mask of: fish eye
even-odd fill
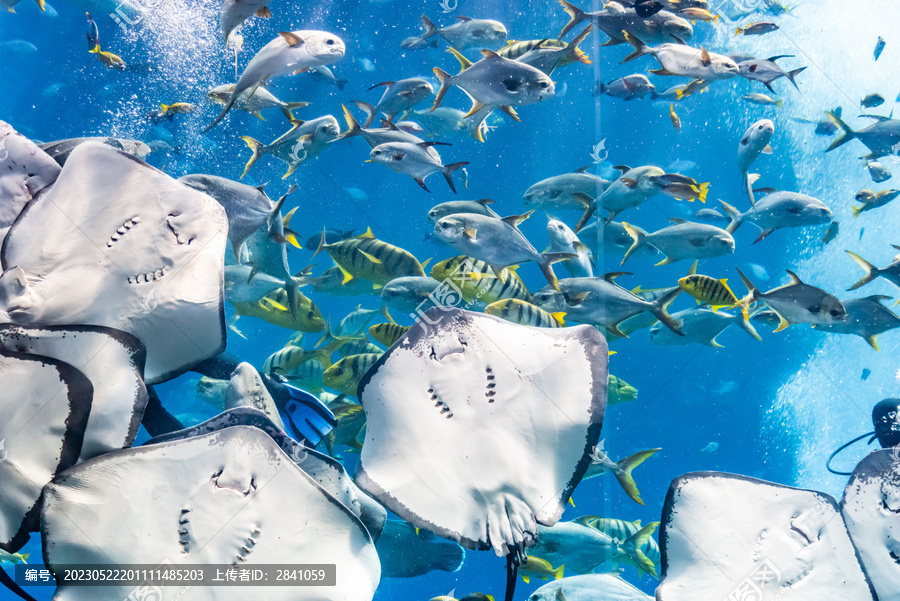
[[[547,88],[549,85],[549,83],[544,81],[540,81],[542,82],[539,82],[539,87],[541,87],[543,89]]]
[[[373,154],[376,155],[380,155],[381,153],[381,151],[379,150],[373,151]]]
[[[326,44],[330,46],[335,44],[335,40],[331,39],[327,39],[329,40],[326,40]]]
[[[830,310],[830,314],[834,317],[838,317],[838,316],[842,315],[842,312],[839,310],[835,308],[834,308]]]

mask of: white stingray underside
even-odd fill
[[[131,333],[143,342],[147,351],[145,377],[150,384],[167,379],[224,349],[223,282],[224,253],[227,237],[227,220],[221,206],[208,196],[179,183],[163,173],[122,152],[95,142],[87,142],[75,148],[53,187],[28,205],[7,235],[0,256],[5,273],[0,278],[0,320],[23,324],[60,325],[82,324],[107,326]]]
[[[42,489],[58,471],[74,465],[81,447],[82,435],[90,411],[92,388],[87,378],[69,365],[45,357],[0,351],[0,439],[3,443],[0,464],[0,547],[14,552],[27,542],[28,532],[36,530],[39,513],[38,502]]]
[[[658,601],[719,601],[735,599],[778,599],[782,601],[874,601],[873,595],[835,501],[824,493],[793,488],[741,476],[716,472],[702,472],[682,476],[673,482],[665,503],[660,540],[662,549],[663,577],[656,592]]]
[[[135,337],[120,331],[93,326],[39,327],[0,325],[0,349],[46,356],[65,362],[82,372],[91,382],[93,389],[93,399],[79,459],[83,461],[111,451],[130,447],[134,441],[147,400],[147,391],[141,376],[145,355],[143,347]]]
[[[36,195],[55,181],[60,173],[60,166],[35,144],[17,132],[7,123],[0,121],[0,175],[0,241],[6,234],[8,229],[27,203],[33,199]]]
[[[874,451],[857,465],[847,485],[842,502],[842,512],[849,532],[880,601],[900,601],[900,462],[891,449]]]
[[[552,330],[522,326],[480,313],[434,309],[425,314],[436,326],[420,320],[374,366],[360,384],[360,398],[366,413],[367,429],[356,478],[358,485],[408,522],[472,548],[492,548],[499,554],[506,554],[511,546],[521,543],[533,544],[536,522],[550,526],[558,520],[571,493],[590,463],[590,454],[599,437],[606,402],[607,348],[602,334],[588,326]]]
[[[305,601],[370,601],[380,578],[380,562],[369,534],[357,518],[299,469],[263,431],[252,427],[237,426],[201,436],[112,453],[72,468],[47,487],[41,527],[48,564],[159,564],[165,560],[175,564],[235,564],[248,568],[261,564],[292,563],[337,564],[336,587],[192,587],[190,600],[255,599]],[[127,598],[134,587],[61,587],[54,598],[61,601]]]

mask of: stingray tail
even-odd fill
[[[865,275],[849,288],[846,290],[849,291],[855,290],[872,281],[878,277],[879,273],[877,268],[857,254],[850,251],[846,251],[861,268],[865,271]]]
[[[658,299],[651,304],[651,311],[654,316],[676,334],[682,336],[684,335],[681,329],[681,325],[668,312],[668,307],[681,292],[681,287],[676,288]]]
[[[248,146],[251,150],[252,154],[245,167],[240,177],[242,179],[247,173],[252,166],[264,153],[265,146],[257,140],[249,136],[241,136],[241,138]]]
[[[841,134],[826,150],[826,152],[836,149],[844,144],[857,137],[857,132],[853,131],[835,112],[826,112],[826,114],[833,123],[841,129]]]
[[[658,526],[660,522],[654,522],[646,526],[627,539],[620,545],[620,549],[641,569],[655,577],[657,577],[656,565],[643,553],[642,548],[648,541]]]
[[[661,449],[658,448],[641,451],[617,462],[618,470],[615,471],[615,475],[619,483],[628,496],[638,504],[645,505],[641,498],[636,484],[632,476],[632,471],[645,460]]]

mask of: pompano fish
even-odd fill
[[[878,335],[892,329],[900,327],[900,317],[882,304],[884,301],[891,300],[891,296],[881,295],[874,295],[864,298],[844,300],[842,302],[847,314],[846,320],[827,324],[813,324],[812,328],[832,333],[851,334],[862,337],[875,351],[880,351],[877,341]]]
[[[671,43],[665,43],[654,47],[650,47],[634,36],[626,35],[626,39],[636,50],[627,56],[621,63],[628,62],[644,55],[651,55],[658,61],[662,68],[649,72],[660,75],[668,75],[687,76],[706,81],[710,81],[733,78],[739,74],[738,65],[727,56],[708,52],[705,48],[697,49],[683,44]]]
[[[866,189],[859,192],[854,196],[856,201],[863,204],[860,206],[855,206],[851,207],[853,217],[856,218],[862,213],[885,205],[900,196],[900,190],[892,189],[878,191],[877,193],[871,190]]]
[[[664,188],[667,182],[660,181],[660,177],[666,175],[663,170],[654,166],[645,166],[634,168],[623,165],[614,167],[622,173],[621,177],[610,183],[599,197],[592,201],[589,207],[574,229],[576,233],[580,231],[598,208],[602,208],[608,211],[610,221],[623,210],[636,207],[657,194]]]
[[[425,178],[434,173],[440,172],[444,177],[452,191],[456,194],[456,190],[452,177],[452,172],[467,165],[466,161],[444,165],[439,156],[435,158],[429,151],[436,145],[450,145],[445,143],[430,141],[416,144],[405,142],[389,142],[376,146],[370,150],[370,162],[381,164],[399,173],[410,175],[426,192],[430,192],[425,183]]]
[[[693,29],[688,21],[668,11],[660,11],[647,17],[640,16],[632,7],[626,7],[621,3],[613,1],[606,2],[602,11],[588,13],[564,0],[560,0],[560,4],[570,17],[569,21],[560,33],[560,39],[581,22],[588,21],[609,36],[609,40],[602,45],[613,45],[625,42],[627,35],[631,35],[647,43],[667,43],[675,39],[688,40],[693,34]]]
[[[803,283],[797,275],[791,271],[787,271],[791,278],[791,283],[773,289],[764,293],[757,289],[741,271],[737,270],[749,293],[739,302],[739,306],[746,310],[751,304],[762,301],[779,316],[780,322],[775,332],[781,331],[790,325],[799,323],[826,324],[844,321],[847,311],[836,297],[816,287]]]
[[[591,63],[586,54],[577,47],[585,40],[592,29],[592,25],[590,25],[571,41],[567,43],[560,40],[539,40],[531,42],[513,42],[498,51],[499,56],[513,59],[541,70],[549,76],[558,68],[578,62],[586,64]],[[528,50],[520,55],[516,55],[518,51],[528,44],[532,45]]]
[[[850,251],[846,251],[854,260],[858,265],[864,269],[865,275],[847,290],[850,291],[857,289],[879,277],[882,277],[896,286],[900,287],[900,255],[896,256],[892,263],[883,268],[877,268],[857,254]],[[896,250],[900,250],[900,246],[892,245]]]
[[[315,232],[306,237],[303,248],[307,250],[314,251],[319,247],[320,241],[324,239],[326,243],[335,243],[348,238],[352,236],[355,230],[350,230],[342,231],[326,228]]]
[[[490,304],[485,307],[484,312],[511,322],[534,327],[557,328],[566,326],[563,313],[549,313],[526,301],[515,299],[503,299]]]
[[[321,81],[335,85],[341,92],[349,81],[350,80],[338,78],[329,67],[323,65],[321,66],[309,68],[307,72],[313,77]]]
[[[347,131],[341,133],[338,139],[345,139],[351,137],[360,136],[373,148],[384,143],[397,142],[420,144],[425,141],[412,134],[398,128],[392,123],[385,121],[381,124],[385,127],[373,128],[362,128],[344,104],[342,104],[345,121],[348,127]],[[430,148],[426,150],[434,158],[439,158],[436,151]]]
[[[892,176],[891,172],[879,161],[868,161],[867,165],[867,169],[872,179],[876,183],[880,183],[891,178]]]
[[[461,71],[453,77],[436,66],[433,70],[441,85],[437,93],[432,109],[436,109],[451,86],[460,86],[471,98],[474,104],[464,117],[468,117],[487,107],[498,107],[516,121],[520,120],[512,107],[538,103],[555,95],[555,85],[546,74],[535,68],[520,62],[503,58],[491,50],[482,50],[483,59],[474,64],[451,47],[450,52],[454,54],[461,64]]]
[[[239,79],[229,100],[218,117],[204,130],[205,134],[219,123],[246,90],[250,90],[251,96],[262,83],[270,79],[291,73],[302,72],[312,67],[332,64],[344,57],[345,46],[342,40],[333,34],[327,32],[311,30],[301,30],[292,32],[282,32],[259,51],[249,63]]]
[[[568,577],[553,581],[539,588],[529,597],[529,601],[594,601],[601,599],[628,601],[653,601],[654,597],[646,594],[614,573],[594,573]]]
[[[602,193],[609,182],[600,177],[587,172],[588,167],[582,167],[573,172],[555,176],[539,181],[528,188],[522,197],[526,208],[550,211],[561,210],[570,210],[586,211],[594,198],[598,197]]]
[[[794,55],[779,55],[764,59],[755,59],[738,63],[739,74],[748,79],[762,82],[770,91],[775,92],[771,85],[772,82],[782,77],[786,78],[799,90],[795,77],[807,68],[806,66],[786,72],[782,68],[774,62],[782,58],[790,58]]]
[[[719,200],[730,221],[725,231],[733,234],[743,222],[750,222],[760,228],[760,235],[753,243],[759,242],[777,229],[788,227],[798,227],[829,223],[832,219],[832,212],[821,200],[799,193],[783,191],[771,191],[746,212],[742,213],[726,202]]]
[[[461,213],[471,213],[500,218],[488,205],[495,203],[490,199],[479,199],[481,200],[450,201],[436,205],[429,210],[426,218],[428,224],[433,226],[438,220],[449,215]]]
[[[568,278],[560,281],[558,291],[546,287],[533,295],[533,303],[549,312],[564,312],[567,320],[605,327],[611,334],[620,337],[626,337],[625,333],[618,328],[619,324],[629,318],[642,313],[650,313],[678,334],[680,327],[666,309],[681,292],[681,288],[675,287],[653,301],[648,301],[619,286],[613,281],[625,273],[609,273],[602,277],[584,278]]]
[[[429,276],[405,276],[390,280],[381,290],[381,298],[383,303],[390,308],[409,314],[415,314],[418,307],[429,300],[441,283]]]
[[[430,111],[411,111],[402,117],[416,120],[424,128],[426,136],[431,137],[469,136],[483,143],[485,136],[492,127],[488,125],[487,118],[494,108],[488,107],[468,117],[466,111],[447,107],[439,107]]]
[[[435,92],[429,81],[419,78],[410,78],[396,81],[387,81],[373,85],[369,90],[382,86],[386,88],[379,102],[374,106],[364,102],[356,101],[355,104],[367,114],[367,119],[362,128],[369,128],[375,119],[378,113],[384,113],[388,121],[393,121],[397,115],[409,110]]]
[[[573,277],[593,277],[591,253],[587,245],[581,242],[575,233],[562,221],[551,219],[547,225],[547,232],[550,243],[548,250],[557,253],[566,253],[575,254],[577,258],[564,260],[561,264]]]
[[[507,31],[504,25],[498,21],[483,19],[475,19],[463,16],[456,17],[458,22],[444,28],[438,28],[426,15],[420,15],[425,31],[421,36],[408,38],[401,43],[401,47],[409,49],[419,49],[436,43],[438,38],[442,38],[453,48],[460,50],[466,50],[470,48],[496,48],[502,45],[507,37]]]
[[[624,76],[605,84],[601,82],[598,86],[598,93],[622,99],[627,101],[644,97],[647,93],[655,94],[655,87],[644,74],[633,74],[632,75]]]
[[[746,315],[729,313],[725,311],[715,311],[706,307],[700,307],[672,313],[672,317],[677,320],[681,327],[682,336],[676,336],[668,329],[659,324],[650,327],[650,343],[655,345],[668,346],[680,346],[694,343],[707,345],[716,348],[722,348],[715,338],[732,324],[737,324],[756,340],[762,342],[762,338],[749,321]]]
[[[253,302],[283,287],[285,283],[283,279],[279,279],[264,273],[254,273],[252,279],[249,278],[254,269],[248,265],[226,265],[224,269],[224,287],[225,299],[230,303],[247,302]],[[293,278],[294,283],[299,287],[312,283],[310,279],[304,276]]]
[[[436,222],[434,232],[438,238],[460,252],[489,264],[499,279],[503,280],[502,268],[534,260],[541,269],[547,280],[554,288],[558,288],[558,281],[551,267],[552,263],[575,257],[568,253],[556,253],[542,254],[538,252],[518,229],[518,225],[530,216],[531,212],[521,215],[515,215],[501,219],[475,214],[460,214],[447,216]]]
[[[673,225],[661,229],[653,233],[648,233],[640,228],[623,222],[623,226],[634,239],[634,243],[622,259],[621,265],[641,246],[647,244],[651,245],[664,254],[666,258],[655,265],[666,265],[684,259],[698,259],[715,257],[733,253],[735,248],[734,240],[730,233],[717,227],[707,224],[695,223],[680,219],[672,218]]]
[[[620,555],[629,555],[635,561],[642,565],[648,573],[655,574],[655,567],[640,549],[657,527],[658,523],[651,524],[625,541],[617,541],[596,529],[573,522],[558,522],[553,527],[538,526],[538,542],[533,549],[533,554],[557,565],[564,564],[567,570],[579,574],[590,574],[599,565]],[[562,583],[569,579],[562,579],[556,582]]]
[[[231,32],[243,24],[245,20],[254,15],[258,17],[267,19],[271,17],[272,13],[266,6],[270,0],[224,0],[220,13],[220,27],[227,44]]]
[[[875,123],[857,131],[852,130],[846,123],[842,121],[836,112],[825,113],[843,133],[828,147],[826,153],[839,147],[853,139],[857,139],[861,142],[870,150],[870,154],[866,155],[865,159],[875,159],[885,156],[895,154],[895,149],[900,142],[900,121],[886,117],[874,115],[860,115],[864,117],[875,120]]]
[[[620,222],[606,221],[598,233],[596,222],[590,224],[578,232],[579,239],[587,244],[594,256],[615,257],[621,258],[624,254],[633,244],[633,240]],[[655,255],[658,251],[651,247],[643,247],[636,251],[636,255],[650,254]]]
[[[751,187],[752,182],[748,180],[748,171],[750,166],[762,153],[769,154],[773,152],[769,142],[774,132],[774,123],[768,119],[762,119],[751,125],[739,142],[737,155],[739,168],[742,179],[742,183],[746,188],[747,192],[751,199],[755,203]]]
[[[715,209],[705,208],[694,212],[692,216],[693,220],[696,221],[708,223],[728,223],[730,219]]]
[[[249,136],[240,136],[252,152],[241,176],[242,179],[254,164],[264,155],[269,154],[288,164],[288,168],[282,179],[289,177],[301,163],[320,154],[330,143],[338,138],[340,134],[340,127],[336,119],[331,114],[307,121],[295,120],[291,122],[292,126],[290,130],[269,144],[264,144]]]
[[[308,106],[308,102],[282,102],[264,87],[259,87],[251,94],[249,89],[244,91],[241,96],[235,102],[232,109],[246,111],[258,119],[265,120],[260,111],[272,108],[279,108],[290,122],[295,119],[292,110]],[[209,91],[207,96],[216,102],[223,105],[228,103],[235,88],[235,84],[224,84]]]

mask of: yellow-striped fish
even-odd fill
[[[334,415],[337,422],[336,426],[323,440],[328,452],[332,457],[339,458],[334,449],[339,445],[346,446],[357,453],[362,447],[365,426],[366,422],[365,413],[361,405],[340,400],[334,400],[328,406]]]
[[[503,299],[489,305],[483,310],[487,314],[496,316],[511,322],[529,326],[538,327],[554,328],[566,326],[564,319],[565,313],[561,312],[555,313],[549,313],[530,303],[517,299]]]
[[[293,385],[315,394],[323,391],[323,376],[326,369],[320,357],[313,357],[282,375]]]
[[[280,288],[254,302],[240,302],[232,303],[238,315],[256,317],[264,320],[274,325],[301,332],[314,333],[320,332],[324,329],[325,323],[320,311],[313,301],[298,291],[294,293],[292,304],[287,292],[284,288]]]
[[[323,375],[323,383],[326,387],[336,390],[349,396],[357,396],[357,390],[360,382],[364,375],[375,363],[381,357],[382,353],[368,353],[344,357],[326,370]]]
[[[513,298],[529,302],[532,296],[516,272],[517,266],[503,268],[500,279],[493,273],[492,269],[486,262],[474,259],[465,255],[460,255],[437,263],[431,270],[431,277],[439,281],[447,280],[458,288],[462,293],[464,299],[468,304],[476,300],[490,304],[502,299]]]
[[[355,279],[364,279],[373,282],[375,289],[398,277],[409,276],[425,276],[424,266],[428,261],[422,264],[408,251],[375,238],[370,227],[366,233],[330,244],[326,244],[324,234],[313,258],[324,249],[344,274],[343,285]]]
[[[370,327],[368,331],[370,336],[375,340],[387,347],[391,346],[402,336],[409,330],[410,326],[404,326],[394,323],[380,323]]]
[[[562,578],[564,573],[564,565],[561,565],[557,568],[553,568],[549,562],[541,558],[533,556],[528,556],[525,562],[519,565],[518,573],[522,578],[525,583],[529,583],[532,577],[546,581],[552,579],[556,580]]]
[[[699,304],[709,304],[714,311],[726,307],[731,307],[737,304],[739,300],[730,289],[726,279],[716,279],[712,277],[700,274],[693,274],[681,278],[678,282],[679,287],[688,294],[696,299]],[[746,309],[743,309],[746,314]]]

